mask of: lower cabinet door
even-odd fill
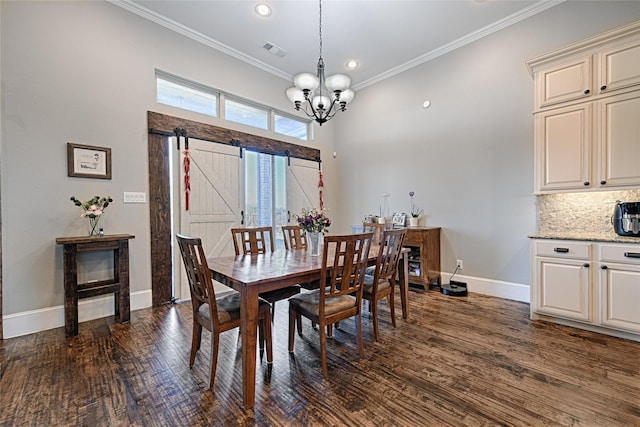
[[[600,323],[603,325],[640,333],[640,266],[633,265],[613,264],[608,263],[600,265],[600,296],[601,300],[600,319]]]
[[[584,321],[591,321],[590,298],[590,273],[589,262],[567,259],[542,258],[538,257],[536,261],[539,288],[534,303],[536,312],[566,318]]]

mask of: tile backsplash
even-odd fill
[[[627,190],[623,191],[613,191],[569,193],[537,195],[537,224],[538,232],[564,232],[571,231],[587,233],[604,234],[612,231],[612,226],[610,221],[616,201],[631,202],[640,201],[640,190]]]

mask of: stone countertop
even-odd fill
[[[640,237],[620,236],[613,232],[607,233],[590,233],[567,231],[563,232],[555,231],[546,231],[542,232],[536,232],[528,235],[529,238],[538,239],[574,240],[585,241],[607,242],[624,243],[640,244]]]

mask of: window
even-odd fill
[[[287,224],[286,189],[286,158],[257,152],[247,151],[245,159],[245,208],[244,218],[246,227],[259,227],[270,226],[274,227],[275,246],[283,246],[283,239],[281,226]]]
[[[274,131],[282,134],[298,138],[304,140],[308,140],[308,124],[302,121],[283,116],[276,113],[275,116]]]
[[[311,121],[290,116],[267,106],[260,105],[200,84],[183,79],[156,69],[157,102],[186,110],[217,117],[221,107],[220,103],[224,100],[224,120],[235,122],[275,132],[303,140],[310,140],[310,131]],[[273,125],[269,118],[274,116]]]
[[[262,129],[268,129],[268,111],[244,103],[229,99],[225,99],[225,118],[227,120],[248,125]]]
[[[157,102],[160,103],[211,116],[217,117],[217,95],[213,93],[209,93],[202,90],[187,86],[161,77],[156,77],[157,89]]]

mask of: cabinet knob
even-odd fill
[[[590,92],[589,88],[588,90],[587,88],[584,92],[585,95],[588,95]]]
[[[585,263],[584,262],[583,267],[588,268],[590,267],[590,264],[589,263]]]
[[[585,185],[583,186],[589,186],[590,184],[590,182],[589,181],[585,181],[583,184]]]
[[[607,86],[606,85],[603,85],[603,87],[602,85],[600,89],[603,91],[606,90]]]
[[[609,268],[605,265],[602,265],[601,268],[602,270],[606,270]]]
[[[605,180],[601,180],[600,183],[602,185],[604,185],[608,182]]]

